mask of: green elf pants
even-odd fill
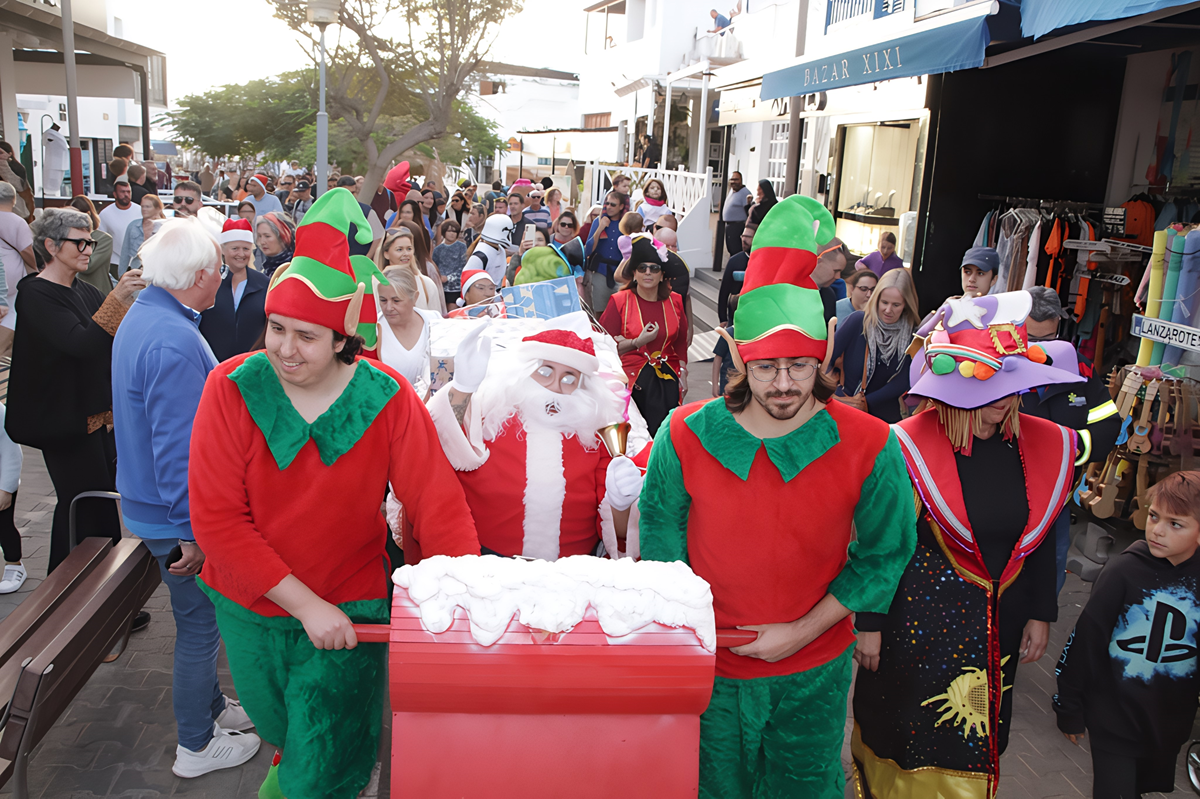
[[[284,754],[277,773],[280,793],[290,799],[354,799],[367,784],[377,759],[386,673],[386,644],[370,643],[344,650],[318,650],[312,645],[300,621],[290,616],[268,617],[254,613],[199,582],[214,603],[237,695],[263,741],[282,748]],[[337,606],[355,623],[387,623],[390,615],[386,599],[345,602]]]
[[[841,655],[820,667],[790,675],[741,680],[716,677],[710,705],[701,718],[700,765],[700,797],[719,799],[774,799],[778,797],[804,797],[808,799],[842,799],[845,779],[841,762],[853,646]]]

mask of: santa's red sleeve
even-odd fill
[[[469,403],[463,424],[459,423],[449,402],[449,388],[444,388],[436,393],[428,402],[428,415],[431,419],[443,452],[453,469],[460,471],[472,471],[479,468],[488,460],[489,452],[482,435],[482,416],[475,400]]]
[[[439,442],[439,435],[430,416],[411,390],[397,395],[405,397],[398,422],[394,427],[390,450],[389,480],[394,493],[405,509],[413,529],[413,536],[423,556],[480,554],[477,532],[460,483]]]

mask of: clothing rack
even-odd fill
[[[1039,198],[1030,198],[1013,196],[991,195],[979,194],[977,199],[994,202],[1001,202],[1014,207],[1036,208],[1043,209],[1057,209],[1067,211],[1078,211],[1092,209],[1098,210],[1105,208],[1105,204],[1058,200]]]

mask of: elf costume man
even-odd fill
[[[843,796],[844,776],[840,760],[855,638],[850,613],[886,609],[916,541],[912,493],[897,440],[885,423],[830,399],[834,389],[818,371],[831,343],[818,290],[811,276],[819,247],[834,238],[831,213],[810,197],[791,196],[772,208],[757,231],[737,312],[731,354],[738,369],[723,398],[676,408],[656,434],[640,503],[641,553],[644,559],[685,561],[712,586],[717,628],[739,628],[759,634],[753,643],[718,651],[712,701],[701,719],[700,792],[701,797],[798,797],[826,799]]]
[[[456,471],[480,531],[480,544],[485,554],[516,555],[551,560],[570,555],[594,554],[602,537],[612,558],[622,551],[637,557],[637,508],[633,507],[643,483],[640,471],[628,457],[611,457],[597,434],[601,428],[622,420],[622,400],[600,375],[594,340],[566,329],[549,329],[522,339],[514,354],[493,354],[485,320],[469,333],[456,350],[454,380],[429,401],[429,411],[446,455]]]
[[[362,346],[356,334],[365,287],[354,279],[346,233],[352,223],[367,240],[371,233],[352,194],[342,187],[322,194],[299,225],[294,259],[278,271],[266,297],[266,350],[236,356],[211,371],[194,422],[189,468],[192,526],[207,559],[200,582],[214,603],[235,686],[261,737],[284,750],[260,797],[351,799],[369,782],[376,761],[386,652],[380,644],[358,644],[349,622],[388,622],[386,528],[380,509],[388,483],[407,508],[425,554],[479,554],[474,522],[426,411],[406,380],[382,364],[350,356]]]

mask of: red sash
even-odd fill
[[[1021,414],[1018,446],[1025,475],[1029,509],[1029,520],[1002,574],[997,577],[988,573],[970,525],[963,499],[953,447],[940,427],[936,410],[929,409],[893,426],[902,449],[910,475],[936,533],[946,547],[955,568],[967,579],[987,585],[996,579],[1004,587],[1019,573],[1022,561],[1042,540],[1068,499],[1072,489],[1077,440],[1074,431],[1038,417]],[[1006,497],[996,496],[996,502],[1005,501]]]

